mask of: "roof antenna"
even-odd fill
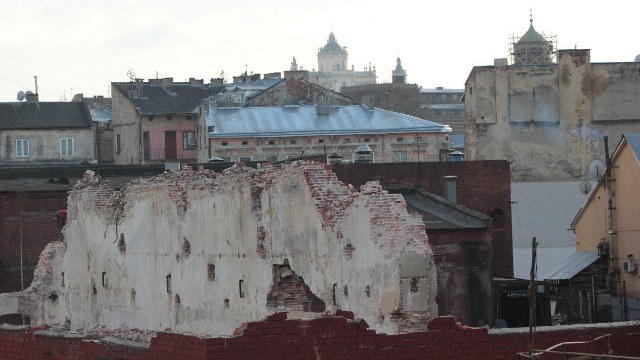
[[[532,10],[530,7],[530,21],[531,25],[533,21],[532,18]]]
[[[35,82],[35,94],[38,94],[38,87],[37,80],[37,76],[38,75],[34,76]]]

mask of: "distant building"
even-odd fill
[[[74,95],[72,101],[77,102],[83,102],[88,108],[90,113],[95,135],[95,145],[96,157],[99,163],[113,163],[114,154],[113,147],[112,110],[111,99],[103,96],[84,97],[82,93]]]
[[[453,133],[462,136],[464,133],[464,120],[465,106],[462,100],[464,93],[464,89],[452,89],[440,87],[426,89],[421,87],[420,91],[421,107],[423,113],[422,117],[438,123],[446,124],[451,126]],[[457,146],[463,147],[463,140],[459,138]]]
[[[376,84],[376,74],[375,65],[372,69],[371,63],[362,71],[356,71],[352,64],[349,69],[348,60],[348,53],[346,47],[341,47],[337,42],[335,35],[331,32],[325,46],[318,49],[318,69],[308,73],[311,81],[334,91],[340,92],[342,87],[349,86]],[[291,66],[291,71],[299,69],[294,57]]]
[[[202,112],[200,122],[207,131],[202,133],[201,143],[206,144],[199,149],[198,161],[204,162],[215,156],[228,161],[276,161],[299,158],[303,155],[322,155],[326,156],[335,152],[346,160],[353,160],[355,151],[359,144],[366,143],[374,153],[374,162],[417,162],[446,160],[448,151],[442,147],[448,143],[448,136],[451,131],[450,127],[402,114],[381,109],[370,109],[365,106],[300,105],[280,107],[219,108],[212,104]]]
[[[112,119],[114,138],[114,164],[145,164],[157,162],[196,160],[197,156],[197,123],[201,101],[219,93],[225,89],[225,85],[217,81],[212,81],[212,84],[204,84],[203,80],[191,78],[188,82],[174,82],[172,78],[151,79],[147,82],[140,78],[133,82],[112,82],[113,119]]]
[[[38,102],[36,96],[35,101],[0,103],[0,165],[23,165],[78,164],[82,162],[95,160],[94,135],[90,114],[86,105],[82,102]]]

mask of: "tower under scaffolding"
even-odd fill
[[[556,58],[557,40],[556,35],[546,35],[535,30],[532,24],[532,18],[530,15],[530,26],[528,30],[523,36],[519,37],[512,35],[509,44],[509,50],[512,65],[530,65],[549,64],[555,62]]]

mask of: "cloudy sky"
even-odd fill
[[[70,100],[73,93],[82,93],[86,96],[109,95],[109,82],[126,81],[128,69],[140,78],[172,77],[178,82],[193,77],[207,80],[224,72],[227,78],[244,72],[246,63],[249,72],[262,73],[288,70],[293,55],[307,71],[317,67],[317,49],[325,44],[332,28],[340,45],[347,47],[350,63],[359,71],[371,62],[376,66],[379,82],[389,81],[398,54],[407,72],[408,81],[426,87],[462,88],[471,68],[476,65],[491,65],[494,58],[507,57],[510,36],[524,34],[529,27],[529,10],[533,11],[534,26],[538,31],[557,35],[558,48],[590,48],[593,62],[633,61],[640,52],[637,12],[632,2],[615,0],[597,4],[583,1],[475,1],[333,0],[314,1],[264,0],[29,0],[18,1],[3,0],[3,18],[0,25],[0,101],[16,101],[17,91],[35,90],[34,75],[38,75],[38,85],[41,101]]]

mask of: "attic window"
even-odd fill
[[[242,143],[242,145],[248,145],[248,141],[247,140],[243,140]]]
[[[324,143],[324,139],[318,139],[318,143]]]

